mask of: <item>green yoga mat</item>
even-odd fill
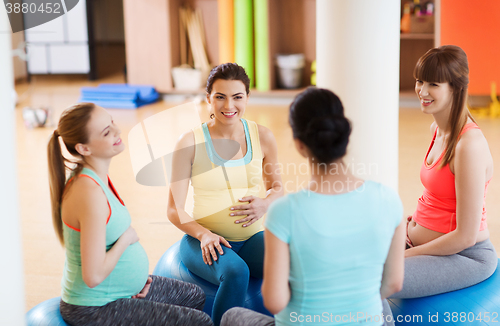
[[[235,62],[244,68],[247,74],[250,78],[251,83],[250,86],[254,87],[254,67],[253,44],[253,15],[252,0],[234,0],[234,16],[235,58]]]
[[[256,89],[262,91],[266,91],[270,90],[269,51],[269,30],[268,7],[268,0],[254,0],[254,9],[255,31],[255,71]]]

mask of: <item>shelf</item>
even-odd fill
[[[172,68],[180,65],[180,55],[179,8],[184,4],[201,10],[203,18],[208,58],[211,64],[216,65],[223,63],[219,61],[218,6],[218,0],[148,0],[148,6],[141,5],[137,0],[124,0],[124,14],[126,43],[127,73],[128,82],[134,84],[146,84],[153,85],[161,93],[171,93],[174,89],[171,74]],[[305,57],[305,66],[301,85],[309,85],[311,77],[311,64],[316,58],[316,0],[267,0],[269,21],[268,31],[269,47],[269,79],[270,89],[274,91],[278,86],[277,69],[275,64],[276,56],[280,54],[303,53]],[[154,48],[154,51],[143,50]]]
[[[303,91],[307,89],[307,87],[302,87],[295,89],[273,89],[269,91],[260,91],[254,88],[250,89],[250,97],[266,97],[270,96],[283,98],[294,97]],[[177,90],[175,88],[164,93],[171,95],[201,95],[206,96],[205,88],[201,88],[197,90]]]
[[[401,33],[400,35],[400,39],[413,39],[430,40],[434,40],[434,34],[428,33],[429,34],[419,33]]]

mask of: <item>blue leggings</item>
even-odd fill
[[[214,284],[219,286],[218,290],[215,297],[212,312],[212,318],[216,326],[218,326],[224,312],[233,307],[242,307],[248,287],[250,276],[262,279],[263,273],[264,246],[263,231],[257,233],[247,240],[239,242],[230,242],[231,249],[221,244],[224,254],[220,255],[216,250],[218,258],[211,266],[204,263],[200,246],[200,241],[188,235],[184,235],[181,241],[180,248],[181,259],[184,264],[191,272],[204,279]]]

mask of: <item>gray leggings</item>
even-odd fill
[[[274,318],[245,308],[236,307],[230,309],[226,311],[222,318],[220,326],[275,326],[275,322]],[[386,305],[388,308],[388,304],[386,300],[383,300],[384,310],[386,310]],[[384,322],[384,326],[388,324]],[[390,307],[389,310],[390,313]]]
[[[472,246],[456,254],[445,256],[435,256],[425,255],[410,257],[405,259],[405,271],[403,289],[390,298],[415,298],[429,296],[444,293],[461,289],[474,285],[483,281],[490,277],[494,272],[497,266],[498,258],[494,247],[489,239],[487,239]]]
[[[405,271],[403,289],[390,297],[404,299],[424,297],[453,291],[465,288],[474,285],[483,281],[490,277],[494,272],[497,266],[498,258],[494,247],[489,239],[487,239],[472,246],[456,254],[445,256],[437,256],[425,255],[410,257],[405,259]],[[392,314],[389,305],[385,305],[383,315]]]
[[[181,326],[200,325],[214,326],[211,318],[205,313],[201,311],[205,302],[205,293],[196,285],[168,278],[153,275],[151,285],[147,296],[143,299],[119,299],[103,306],[81,306],[68,304],[62,301],[60,303],[60,311],[63,318],[67,323],[73,326],[88,326],[93,325],[97,326],[132,325],[156,326],[177,325]]]

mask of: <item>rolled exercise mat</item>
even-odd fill
[[[268,0],[254,0],[254,11],[255,33],[255,81],[256,89],[262,91],[266,91],[270,90],[270,68],[269,64],[270,60],[269,53],[269,30],[268,7]]]
[[[219,40],[219,63],[235,62],[235,57],[234,50],[235,52],[234,37],[234,11],[233,0],[218,0]]]
[[[254,83],[254,68],[253,45],[253,23],[252,0],[234,0],[234,27],[235,58],[235,62],[246,70],[246,72],[250,79],[250,86],[253,87]]]
[[[125,89],[135,90],[138,95],[141,104],[148,104],[154,102],[159,98],[159,94],[152,85],[142,85],[120,84],[111,84],[105,83],[98,86],[102,91],[102,89],[109,90],[122,90],[120,89],[127,90]]]
[[[97,87],[81,87],[81,96],[78,102],[92,102],[105,108],[114,108],[133,109],[143,105],[154,102],[159,98],[159,94],[156,91],[153,86],[145,85],[110,84],[102,84]]]

